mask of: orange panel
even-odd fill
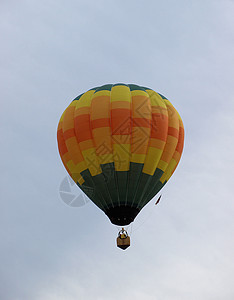
[[[67,151],[62,157],[63,160],[65,164],[69,163],[67,162],[71,160],[71,159],[70,155]]]
[[[75,107],[73,106],[69,106],[66,110],[64,115],[63,126],[63,131],[65,131],[69,129],[74,128],[74,115]]]
[[[73,162],[75,163],[73,164],[76,164],[82,161],[83,161],[83,157],[79,149],[76,138],[74,137],[75,138],[71,138],[67,140],[66,141],[67,148],[69,149],[69,153]]]
[[[111,103],[111,109],[117,109],[121,108],[130,109],[131,105],[131,103],[127,101],[114,101],[112,102]]]
[[[151,106],[149,97],[144,96],[140,95],[142,96],[132,96],[132,110],[133,118],[144,118],[151,119]]]
[[[80,115],[83,115],[91,113],[90,112],[90,107],[89,107],[85,106],[87,107],[82,107],[75,109],[74,118]]]
[[[95,94],[94,94],[91,105],[91,118],[92,120],[104,118],[108,118],[110,114],[110,96],[96,96],[95,98]]]
[[[168,125],[169,127],[173,127],[179,129],[179,125],[178,114],[175,108],[171,105],[167,105],[168,113],[168,117],[169,117],[168,121]]]
[[[160,150],[164,149],[165,145],[165,141],[164,141],[157,139],[151,138],[149,143],[149,147],[157,148],[158,149],[162,149]]]
[[[96,151],[97,155],[107,154],[108,153],[112,153],[111,133],[110,128],[110,127],[100,127],[102,128],[97,128],[93,130],[93,135]]]

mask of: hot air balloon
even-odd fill
[[[166,184],[178,165],[182,153],[184,140],[184,130],[181,118],[176,110],[167,98],[151,89],[133,84],[108,84],[91,89],[75,98],[63,113],[59,122],[57,134],[59,152],[63,163],[67,171],[78,186],[109,218],[113,224],[124,226],[130,224],[141,210],[162,188]]]

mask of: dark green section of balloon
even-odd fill
[[[152,176],[142,172],[143,164],[135,163],[130,163],[130,167],[129,171],[115,171],[114,163],[110,163],[101,165],[102,173],[95,176],[91,175],[88,169],[82,172],[81,174],[85,181],[82,185],[78,185],[88,197],[101,209],[105,212],[112,221],[115,220],[116,216],[111,214],[114,208],[119,207],[119,211],[122,211],[124,206],[128,207],[128,212],[132,207],[133,213],[129,220],[145,206],[159,191],[164,185],[160,181],[163,171],[159,169],[156,169],[155,174]],[[122,217],[126,219],[123,213]],[[120,225],[128,225],[126,224],[117,224]]]

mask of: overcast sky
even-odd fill
[[[234,1],[223,0],[169,1],[142,1],[122,0],[72,1],[52,0],[31,1],[2,0],[0,6],[1,41],[0,54],[1,73],[0,86],[1,112],[0,121],[1,139],[0,286],[0,298],[4,300],[115,300],[119,299],[128,300],[234,300],[234,201],[233,197],[234,163],[233,154],[234,138]],[[143,209],[131,228],[131,247],[124,252],[114,245],[118,230],[98,208],[90,202],[81,207],[72,208],[64,203],[59,196],[59,187],[66,174],[57,151],[56,132],[60,116],[71,100],[84,91],[99,85],[118,82],[133,83],[149,87],[168,97],[179,112],[184,122],[186,136],[184,152],[177,170],[163,190],[163,196],[159,205],[154,205],[156,198]]]

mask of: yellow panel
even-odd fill
[[[150,136],[150,128],[138,127],[133,127],[132,131],[131,140],[131,146],[132,144],[131,151],[132,153],[145,154],[147,153],[148,144]]]
[[[70,160],[66,165],[68,169],[70,172],[71,176],[75,182],[79,182],[81,185],[84,181],[84,180],[80,173],[86,169],[85,163],[83,162],[79,163],[75,165],[73,162],[73,161]]]
[[[150,175],[153,175],[158,165],[160,159],[163,152],[163,150],[162,149],[158,149],[153,147],[149,147],[148,150],[148,152],[145,161],[144,165],[143,172]]]
[[[159,94],[154,91],[150,90],[146,90],[149,95],[151,104],[151,106],[159,106],[165,109],[166,109],[166,106],[163,100]]]
[[[160,160],[158,164],[157,168],[162,169],[160,170],[165,171],[168,165],[168,163],[164,161]]]
[[[113,163],[113,157],[112,153],[110,154],[98,155],[97,158],[98,156],[99,164]]]
[[[93,140],[89,139],[90,140],[86,140],[79,143],[79,144],[81,151],[88,149],[93,148]]]
[[[64,117],[66,110],[65,110],[62,115],[59,122],[63,122]]]
[[[164,161],[169,163],[173,156],[174,152],[175,152],[178,141],[178,139],[172,136],[168,136],[167,139],[166,145],[163,151],[163,153],[161,159]]]
[[[80,183],[78,184],[82,184],[84,181],[83,176],[82,178],[81,174],[75,173],[76,174],[71,174],[71,176],[74,181]]]
[[[129,109],[131,108],[131,104],[127,101],[117,101],[117,100],[111,103],[111,109],[115,109],[122,108]]]
[[[69,170],[72,174],[78,174],[87,169],[86,163],[83,161],[77,164],[74,164],[72,160],[70,160],[67,164],[67,166]]]
[[[92,99],[93,93],[94,95],[94,90],[90,90],[92,91],[88,91],[82,95],[78,101],[76,101],[76,109],[83,107],[90,107]]]
[[[171,105],[172,106],[171,102],[167,99],[163,98],[165,99],[162,98],[163,102],[167,105]]]
[[[111,92],[108,90],[99,90],[101,91],[97,91],[95,94],[95,97],[106,96],[110,96],[110,95],[112,91]]]
[[[129,87],[122,85],[116,85],[118,86],[113,86],[111,92],[111,102],[120,101],[120,100],[122,101],[131,102],[131,93],[129,89]]]
[[[131,95],[134,96],[140,96],[149,97],[147,93],[145,91],[141,90],[133,90],[132,92],[131,90]]]
[[[84,182],[84,180],[80,173],[71,173],[71,176],[74,181],[75,182],[79,182],[79,184],[81,180],[82,181]]]
[[[130,161],[136,163],[144,163],[146,155],[147,154],[139,154],[133,153],[132,152]]]
[[[160,180],[163,183],[170,178],[173,170],[177,164],[177,162],[173,159],[172,159],[167,168],[165,172],[162,176]]]
[[[72,101],[68,107],[76,107],[76,106],[78,102],[78,100],[73,100],[75,101]]]
[[[77,142],[76,137],[72,137],[66,140],[66,145],[69,153],[71,157],[71,158],[75,164],[82,161],[83,159],[82,155]]]
[[[63,121],[66,110],[65,110],[61,116],[59,122],[57,130],[58,132],[63,126]]]
[[[113,157],[115,165],[115,170],[118,171],[128,171],[129,169],[129,164],[131,149],[130,150],[131,146],[130,144],[114,144],[113,147]]]
[[[84,177],[81,177],[78,179],[78,183],[81,185],[85,182],[83,178]]]
[[[129,135],[114,135],[113,133],[112,138],[112,143],[115,144],[130,144],[131,142],[131,136]]]
[[[175,151],[174,155],[173,153],[173,158],[178,162],[179,162],[181,155],[178,151]]]
[[[84,158],[88,168],[92,176],[94,176],[100,174],[102,172],[99,164],[98,161],[97,156],[96,158],[95,148],[90,148],[92,149],[89,149],[82,151],[82,154]]]

